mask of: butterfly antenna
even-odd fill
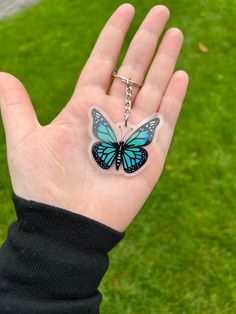
[[[123,139],[128,135],[126,134],[128,134],[134,129],[132,128],[131,128],[124,134]]]
[[[122,130],[120,124],[119,126],[121,137],[121,141],[122,139]]]

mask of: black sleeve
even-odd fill
[[[18,220],[10,226],[7,239],[0,250],[0,314],[37,314],[41,313],[52,314],[86,314],[92,314],[99,313],[99,306],[101,302],[101,295],[98,291],[98,286],[108,267],[108,252],[123,238],[124,234],[114,230],[98,222],[67,210],[32,201],[25,200],[13,194],[13,201],[15,205]]]

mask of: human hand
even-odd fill
[[[89,158],[88,149],[90,141],[88,122],[88,111],[94,105],[99,106],[115,122],[123,121],[125,85],[120,80],[116,79],[111,83],[111,74],[116,64],[124,38],[134,15],[134,8],[128,4],[124,4],[117,9],[108,21],[101,33],[91,54],[80,76],[74,92],[69,102],[56,118],[49,125],[41,126],[38,121],[28,95],[21,83],[10,74],[0,73],[0,105],[6,136],[9,169],[14,192],[20,197],[64,208],[86,216],[103,223],[117,230],[122,231],[129,225],[142,206],[161,174],[176,123],[186,91],[188,82],[188,76],[183,70],[173,73],[183,39],[181,31],[177,29],[169,29],[166,33],[153,60],[158,39],[169,17],[168,9],[163,6],[155,6],[147,15],[132,41],[118,73],[135,81],[142,82],[146,74],[144,85],[140,90],[134,86],[133,97],[133,107],[130,122],[136,124],[158,110],[164,119],[164,123],[158,134],[157,142],[151,144],[149,151],[149,164],[140,174],[130,177],[111,173],[103,174],[96,169]]]

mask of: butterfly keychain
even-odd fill
[[[161,119],[160,115],[156,113],[144,120],[139,124],[135,126],[128,125],[128,120],[131,116],[132,104],[132,90],[134,85],[140,87],[143,85],[119,75],[113,70],[112,75],[116,78],[121,79],[122,82],[126,83],[125,109],[124,113],[125,119],[123,123],[114,124],[104,112],[99,107],[92,107],[89,114],[90,116],[90,132],[92,139],[89,150],[91,158],[94,164],[99,166],[99,170],[106,172],[112,171],[116,173],[120,173],[126,175],[138,174],[147,164],[149,156],[148,151],[144,147],[152,143],[154,137],[161,125]]]

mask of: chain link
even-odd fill
[[[127,82],[126,92],[125,101],[125,109],[124,113],[125,119],[125,126],[127,126],[127,124],[128,120],[131,115],[132,103],[132,98],[133,84],[128,81]]]

